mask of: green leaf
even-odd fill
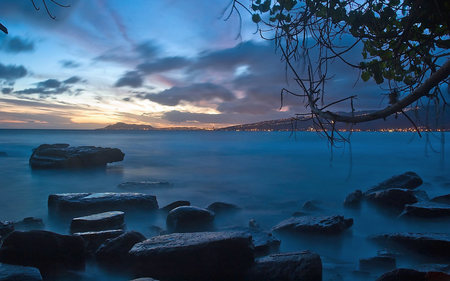
[[[371,76],[369,72],[365,71],[363,71],[361,75],[362,80],[365,82],[369,80]]]
[[[259,14],[253,14],[252,17],[252,21],[255,23],[259,23],[261,20],[261,18]]]

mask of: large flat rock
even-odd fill
[[[344,231],[353,225],[353,219],[350,218],[346,219],[342,216],[337,215],[335,216],[310,216],[292,217],[285,220],[273,227],[273,231],[289,232],[294,233],[309,233],[332,234],[338,234]]]
[[[373,192],[365,195],[366,200],[381,207],[393,209],[402,210],[406,204],[412,204],[418,202],[418,200],[413,190],[393,188],[394,189],[389,189],[378,191]]]
[[[415,217],[431,218],[450,217],[450,205],[438,203],[430,202],[419,202],[414,204],[406,205],[402,216]]]
[[[375,280],[378,281],[445,281],[450,280],[450,275],[442,272],[423,272],[412,269],[400,268],[386,273]]]
[[[81,232],[98,231],[107,230],[122,229],[125,227],[124,216],[124,212],[120,211],[111,211],[92,215],[74,218],[72,220],[70,228],[72,233],[77,232]]]
[[[166,219],[166,223],[167,227],[170,232],[187,232],[206,231],[211,229],[215,214],[209,210],[201,208],[194,206],[181,206],[174,209],[169,212]]]
[[[137,244],[131,249],[129,253],[133,259],[136,273],[145,276],[166,280],[238,280],[247,271],[254,261],[253,252],[253,246],[251,242],[251,237],[248,233],[240,232],[198,232],[194,233],[176,233],[167,235],[157,236]]]
[[[0,263],[0,281],[42,281],[42,277],[38,269],[34,267],[30,267],[15,265],[6,264]]]
[[[87,254],[91,255],[95,253],[97,250],[106,240],[115,238],[123,234],[125,232],[121,229],[116,229],[118,230],[108,230],[100,231],[84,232],[74,233],[74,235],[82,237]]]
[[[395,188],[400,189],[414,189],[421,185],[423,182],[419,175],[418,175],[414,172],[409,171],[403,174],[397,175],[390,178],[369,189],[369,190],[364,193],[366,194],[371,193],[377,191],[378,191]]]
[[[120,149],[114,148],[107,148],[91,146],[86,146],[72,147],[68,144],[44,144],[34,149],[29,161],[30,166],[34,169],[83,168],[100,166],[104,166],[108,163],[122,161],[124,157],[124,153]]]
[[[147,239],[140,232],[133,231],[129,231],[115,238],[109,239],[102,244],[98,249],[95,254],[97,260],[106,263],[111,263],[121,265],[126,264],[130,261],[129,254],[130,249],[136,244]]]

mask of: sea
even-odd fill
[[[353,132],[349,143],[339,143],[332,148],[326,138],[315,132],[235,132],[213,131],[117,131],[83,130],[0,130],[0,150],[7,156],[0,156],[0,221],[16,221],[31,216],[43,219],[47,230],[68,234],[70,219],[58,219],[48,214],[47,201],[49,194],[73,192],[139,192],[155,195],[160,206],[179,200],[189,200],[193,206],[205,207],[215,201],[232,203],[242,207],[240,211],[227,216],[216,217],[215,226],[217,230],[248,226],[249,220],[254,219],[262,229],[269,231],[275,224],[301,210],[305,201],[316,200],[321,208],[314,215],[340,214],[354,219],[354,225],[342,235],[322,237],[281,237],[281,252],[310,250],[322,256],[324,280],[375,280],[377,276],[357,273],[359,259],[375,256],[382,248],[367,239],[369,235],[394,232],[431,232],[450,233],[450,220],[407,220],[365,204],[359,209],[347,209],[342,206],[347,194],[357,189],[365,190],[392,176],[413,170],[425,181],[419,188],[432,197],[450,193],[450,132],[422,133],[422,137],[413,132]],[[87,145],[119,148],[126,154],[123,161],[109,164],[104,168],[73,170],[31,170],[28,161],[34,147],[44,144],[67,143],[74,146]],[[149,212],[126,216],[127,230],[138,230],[147,237],[154,235],[154,225],[165,229],[165,214]],[[98,266],[93,262],[88,262],[84,271],[70,274],[60,280],[131,280],[131,276],[120,274]],[[397,267],[421,268],[431,263],[449,263],[429,258],[408,255],[397,258]],[[158,181],[170,183],[149,189],[125,190],[118,187],[122,182]]]

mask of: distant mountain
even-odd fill
[[[259,122],[255,123],[238,125],[217,129],[219,131],[305,131],[314,130],[313,120],[305,119],[287,118],[289,119],[282,119]],[[390,116],[384,120],[377,120],[353,125],[338,123],[337,128],[342,130],[369,131],[383,131],[387,130],[400,131],[415,131],[414,127],[408,119],[402,114],[399,114]],[[415,123],[420,129],[441,130],[450,130],[450,110],[441,112],[437,115],[434,107],[429,107],[416,110],[410,110],[406,112],[407,114]],[[363,112],[355,112],[355,115],[371,113],[369,111],[365,111]],[[344,115],[349,113],[340,113]]]
[[[163,131],[172,130],[201,130],[201,129],[194,127],[173,127],[157,128],[150,125],[149,125],[127,124],[122,122],[119,122],[112,125],[109,125],[103,128],[97,129],[98,130],[126,130],[130,131],[145,130],[152,130],[156,131],[156,130],[160,131],[165,130]]]

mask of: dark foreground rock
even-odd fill
[[[14,224],[9,222],[4,222],[0,221],[0,237],[4,237],[3,238],[10,233],[14,231]]]
[[[430,202],[419,202],[419,203],[408,205],[406,205],[402,216],[412,217],[435,218],[446,217],[450,217],[450,205],[438,203]]]
[[[82,238],[78,236],[63,235],[47,231],[39,230],[26,231],[28,232],[15,231],[8,236],[4,241],[0,249],[0,261],[6,263],[36,267],[44,271],[51,271],[57,269],[79,269],[84,267],[85,250],[84,246],[84,242]]]
[[[339,234],[353,225],[353,219],[350,218],[346,219],[342,216],[322,216],[318,217],[312,216],[302,216],[300,217],[292,217],[281,222],[277,225],[273,227],[272,231],[279,231],[297,233],[309,233],[332,234]]]
[[[145,240],[146,238],[141,233],[134,231],[129,231],[113,239],[109,239],[102,244],[98,249],[95,254],[97,260],[108,263],[124,264],[123,263],[131,260],[128,253],[132,247],[136,244]]]
[[[248,231],[252,237],[252,242],[254,246],[254,253],[255,257],[259,257],[264,256],[275,253],[278,253],[280,248],[281,240],[277,239],[272,233],[268,232],[252,230]]]
[[[139,193],[111,193],[73,193],[53,194],[48,196],[48,202],[49,210],[57,212],[73,212],[88,213],[115,210],[127,211],[128,210],[154,210],[158,209],[158,204],[155,196]]]
[[[375,280],[378,281],[446,281],[450,280],[450,275],[442,272],[422,272],[411,269],[407,269],[401,268],[403,269],[397,269],[386,273]]]
[[[213,202],[215,203],[211,203],[207,208],[209,210],[217,214],[219,214],[229,212],[237,211],[240,209],[237,205],[229,203],[223,202]]]
[[[81,168],[100,166],[104,166],[108,163],[122,161],[124,157],[124,153],[120,149],[114,148],[106,148],[91,146],[70,147],[69,144],[44,144],[34,149],[29,161],[30,166],[35,169]]]
[[[16,230],[37,230],[42,229],[46,226],[45,225],[42,219],[33,217],[27,217],[20,221],[18,221],[13,223]]]
[[[112,211],[108,212],[105,212],[82,217],[74,218],[71,223],[70,227],[71,233],[80,232],[87,232],[94,231],[111,230],[122,229],[125,227],[124,216],[124,212],[118,211]]]
[[[152,278],[144,277],[143,278],[139,278],[131,280],[129,281],[159,281],[157,280]]]
[[[188,232],[203,231],[211,229],[215,214],[209,210],[193,206],[182,206],[174,209],[168,213],[166,221],[167,227],[170,232]]]
[[[101,244],[102,244],[108,239],[116,238],[124,233],[125,232],[121,229],[117,229],[119,230],[109,230],[101,231],[89,232],[85,232],[75,233],[74,235],[82,237],[87,254],[91,255],[94,254]]]
[[[355,191],[347,195],[347,196],[344,202],[344,206],[350,208],[359,207],[363,198],[363,194],[361,190],[355,190]]]
[[[161,208],[160,210],[165,212],[169,212],[174,209],[178,207],[185,206],[189,206],[192,204],[188,201],[180,200],[176,201],[175,201]]]
[[[368,258],[360,259],[359,263],[359,267],[361,271],[378,272],[384,272],[392,270],[396,268],[396,261],[395,257],[388,255],[381,255],[377,256]]]
[[[12,265],[0,263],[0,281],[42,281],[42,277],[38,269],[33,267],[28,267],[16,265]]]
[[[365,198],[370,202],[379,206],[393,209],[402,210],[406,204],[412,204],[418,202],[417,198],[412,190],[405,189],[401,189],[393,188],[394,189],[389,189],[370,193],[366,194]]]
[[[274,254],[257,260],[247,274],[247,280],[252,281],[322,281],[322,263],[319,255],[306,251],[303,252]]]
[[[372,240],[378,243],[401,250],[411,251],[419,253],[428,256],[437,257],[450,258],[450,235],[445,233],[394,233],[390,234],[384,234],[368,237]]]
[[[377,191],[378,191],[395,188],[400,189],[414,189],[421,185],[423,181],[416,173],[412,172],[406,172],[406,173],[399,175],[394,176],[388,179],[369,189],[365,194],[371,193]]]
[[[131,182],[125,182],[118,185],[119,188],[131,190],[145,189],[149,189],[161,187],[169,187],[170,183],[166,181],[133,181]]]
[[[449,204],[450,206],[450,194],[448,194],[444,195],[435,197],[432,199],[431,200],[431,201],[436,203]]]
[[[254,260],[253,255],[253,248],[250,235],[242,232],[198,232],[196,233],[178,233],[154,237],[135,245],[129,252],[133,259],[136,274],[166,280],[239,280],[251,266]]]

